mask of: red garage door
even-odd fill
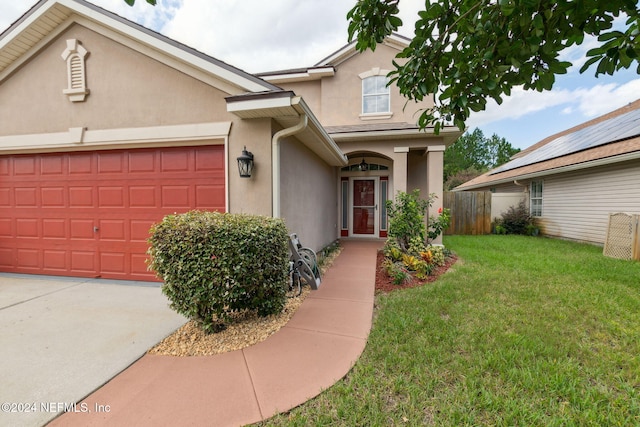
[[[168,214],[185,212],[194,209],[225,211],[225,197],[224,145],[211,146],[123,150],[90,152],[0,156],[0,271],[7,272],[139,280],[155,280],[153,273],[146,270],[148,228]]]

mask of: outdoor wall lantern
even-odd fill
[[[365,162],[364,156],[361,162],[358,166],[358,170],[364,172],[369,170],[369,164]]]
[[[252,153],[247,151],[245,146],[242,152],[242,156],[237,157],[238,168],[239,170],[239,174],[241,178],[250,178],[252,173],[254,163],[253,159],[254,157]]]

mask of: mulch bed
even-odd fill
[[[384,256],[383,251],[378,251],[377,255],[375,293],[387,293],[396,290],[418,287],[436,280],[441,275],[445,273],[458,260],[457,256],[453,255],[447,257],[443,266],[437,267],[427,279],[421,280],[414,278],[411,282],[398,285],[394,284],[391,277],[386,272],[383,266]]]

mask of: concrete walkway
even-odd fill
[[[51,426],[238,426],[257,422],[294,407],[314,397],[346,375],[365,348],[372,321],[374,294],[376,253],[383,243],[376,241],[345,241],[343,250],[324,277],[320,289],[311,293],[286,326],[263,342],[241,350],[213,356],[181,357],[146,355],[119,375],[77,405],[75,412],[67,412],[53,421]]]

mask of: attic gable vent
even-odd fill
[[[89,89],[87,89],[86,84],[85,59],[89,52],[85,49],[79,41],[75,39],[69,39],[67,42],[67,47],[61,56],[67,62],[68,84],[68,88],[63,90],[63,93],[68,96],[70,101],[75,102],[83,102],[89,93]]]

